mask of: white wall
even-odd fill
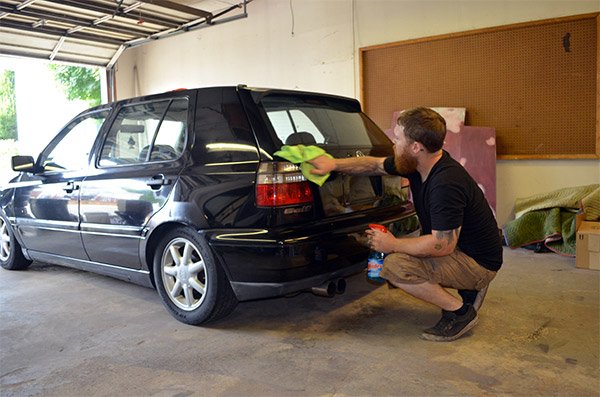
[[[182,87],[191,87],[246,84],[252,86],[315,90],[354,97],[354,52],[352,42],[352,17],[350,3],[345,0],[320,1],[306,0],[292,2],[294,13],[292,34],[292,17],[289,0],[256,0],[248,6],[250,17],[184,34],[126,51],[117,64],[117,95],[120,99],[134,95],[160,92]]]
[[[558,1],[536,0],[318,0],[257,0],[248,5],[248,18],[180,35],[126,51],[117,64],[117,96],[121,98],[164,91],[177,88],[243,83],[248,85],[299,89],[359,97],[358,51],[360,47],[440,34],[542,19],[600,11],[600,2],[596,0],[568,0]],[[510,219],[514,199],[566,187],[600,182],[600,162],[596,160],[565,160],[519,161],[498,161],[497,170],[497,216],[501,225]]]

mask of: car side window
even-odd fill
[[[43,168],[44,172],[48,172],[70,170],[75,170],[85,168],[88,164],[89,155],[96,137],[110,110],[101,110],[103,111],[94,112],[77,118],[67,125],[59,135],[47,148],[42,154],[40,160],[40,164]]]
[[[195,139],[194,150],[196,159],[200,162],[209,166],[214,166],[226,163],[248,164],[257,163],[259,158],[259,151],[245,111],[240,102],[237,91],[220,88],[209,88],[201,92],[198,96],[195,114]]]
[[[125,106],[121,108],[109,131],[101,152],[99,163],[100,167],[175,160],[180,157],[183,151],[187,134],[188,104],[188,98],[176,98]]]

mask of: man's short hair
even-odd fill
[[[441,149],[444,143],[446,132],[446,124],[444,118],[438,113],[431,109],[423,107],[418,107],[403,111],[398,118],[398,124],[404,127],[405,136],[413,141],[419,142],[431,153],[435,152]]]

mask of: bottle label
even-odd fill
[[[374,258],[370,258],[368,259],[367,270],[367,276],[370,278],[374,278],[378,279],[380,273],[383,266],[383,261],[382,259]]]

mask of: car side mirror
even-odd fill
[[[37,168],[35,164],[35,161],[32,156],[13,156],[11,160],[12,164],[12,169],[17,172],[29,172],[33,173],[37,171]]]

